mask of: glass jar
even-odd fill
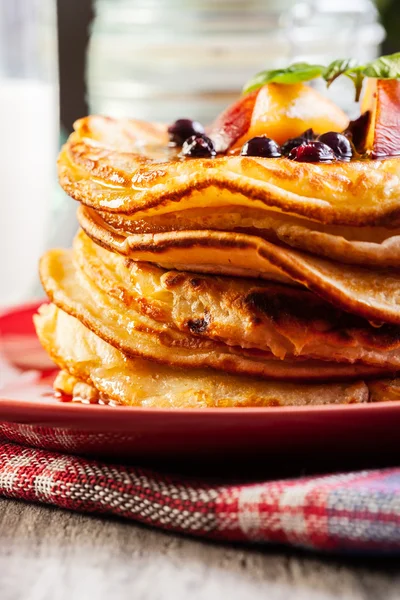
[[[254,74],[263,69],[280,67],[297,60],[306,60],[325,64],[338,57],[354,56],[363,61],[376,55],[384,32],[377,20],[377,12],[371,0],[246,0],[118,0],[97,0],[88,51],[87,70],[88,93],[91,112],[119,116],[131,116],[142,119],[168,122],[181,117],[195,118],[205,123],[210,121],[229,103],[235,99],[246,81]],[[334,84],[330,93],[335,94],[343,106],[343,92]]]

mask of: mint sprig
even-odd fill
[[[355,60],[351,59],[340,59],[334,61],[329,65],[326,68],[322,76],[327,83],[328,88],[340,75],[345,75],[353,81],[356,91],[356,96],[355,100],[358,102],[361,91],[364,77],[362,73],[364,66],[359,66]]]
[[[340,76],[353,69],[357,67],[357,62],[353,59],[338,59],[329,64],[324,70],[322,75],[327,83],[328,87]]]
[[[244,87],[243,92],[248,93],[257,89],[268,83],[274,83],[291,84],[309,81],[318,77],[322,77],[327,83],[328,88],[338,77],[343,75],[352,80],[355,86],[356,94],[355,101],[359,100],[363,82],[365,77],[382,79],[400,79],[400,52],[393,54],[380,57],[364,65],[357,65],[357,62],[352,59],[339,59],[332,62],[326,67],[320,65],[301,62],[295,63],[284,69],[269,70],[263,71],[255,75]]]
[[[352,80],[355,86],[356,92],[356,96],[355,101],[359,100],[363,82],[365,77],[383,79],[396,79],[400,78],[400,52],[394,54],[380,57],[364,65],[356,65],[355,62],[348,59],[333,61],[326,69],[323,77],[327,82],[328,87],[340,74],[346,76]]]

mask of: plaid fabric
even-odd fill
[[[90,513],[115,515],[172,531],[215,539],[245,542],[272,542],[330,551],[398,552],[400,548],[400,468],[242,485],[217,485],[171,477],[139,468],[107,464],[78,457],[27,447],[3,439],[0,443],[0,496],[45,503],[67,509]]]

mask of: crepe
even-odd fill
[[[89,330],[79,321],[52,305],[44,305],[34,319],[40,341],[55,362],[65,371],[57,380],[57,389],[68,394],[95,400],[100,398],[134,406],[165,408],[178,408],[288,406],[298,406],[316,404],[345,404],[365,402],[369,400],[368,385],[362,380],[346,383],[314,384],[262,381],[253,378],[224,374],[209,370],[183,370],[157,364],[138,358],[127,358],[119,351]],[[384,380],[387,387],[393,385],[392,380]],[[381,399],[377,390],[375,400]]]

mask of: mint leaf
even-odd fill
[[[304,63],[295,63],[285,69],[268,70],[260,72],[247,82],[243,89],[243,93],[248,93],[257,89],[268,83],[292,84],[311,80],[321,76],[325,68],[320,65]]]
[[[247,93],[257,89],[268,83],[273,83],[292,84],[310,80],[322,76],[326,81],[328,86],[340,76],[343,75],[351,79],[355,85],[356,95],[355,101],[358,101],[360,96],[364,77],[383,79],[400,79],[400,52],[394,54],[380,57],[365,65],[357,65],[357,62],[352,59],[339,59],[334,61],[326,67],[320,65],[301,62],[295,63],[285,69],[266,70],[255,75],[244,87],[243,92]]]
[[[386,79],[396,79],[400,78],[400,52],[393,54],[380,57],[371,62],[365,66],[362,72],[364,76],[373,78]]]

